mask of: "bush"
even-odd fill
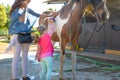
[[[3,28],[2,30],[0,27],[0,36],[8,36],[8,30]]]

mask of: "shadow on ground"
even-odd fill
[[[98,67],[95,66],[97,65],[93,63],[85,60],[79,57],[77,60],[76,70],[76,75],[77,79],[75,80],[97,80],[95,79],[100,80],[120,80],[120,70],[104,70]],[[30,52],[28,58],[28,76],[33,80],[40,80],[39,77],[40,72],[41,70],[40,63],[35,60],[35,52]],[[0,59],[0,80],[10,80],[11,78],[11,67],[12,59],[12,54],[8,54],[10,55],[11,55],[10,58],[4,58]],[[60,65],[59,58],[60,60],[59,55],[59,53],[54,53],[53,62],[53,68],[52,79],[55,80],[59,80],[59,69]],[[64,80],[72,80],[71,62],[70,56],[66,56],[66,60],[64,64]],[[20,59],[18,71],[19,73],[19,77],[20,79],[22,74],[21,65],[21,61]],[[7,55],[7,54],[0,54],[0,56]]]

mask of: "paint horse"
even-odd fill
[[[51,38],[54,41],[59,41],[60,43],[61,54],[60,57],[60,80],[63,80],[63,69],[65,57],[65,48],[68,42],[69,43],[71,44],[72,56],[71,54],[72,64],[72,68],[73,80],[77,79],[76,78],[76,53],[74,52],[77,44],[78,37],[80,34],[82,30],[81,23],[82,25],[81,21],[82,17],[84,14],[85,10],[88,5],[92,5],[94,9],[93,8],[93,13],[96,17],[99,22],[106,21],[109,17],[109,12],[106,6],[106,0],[69,0],[67,4],[59,10],[57,16],[55,18],[55,26],[56,30],[53,34]],[[43,25],[44,24],[40,23],[41,24]]]

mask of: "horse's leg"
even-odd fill
[[[76,52],[75,52],[77,41],[75,38],[72,42],[73,43],[72,46],[72,53],[71,57],[72,63],[72,68],[73,80],[77,79],[76,78]]]
[[[73,79],[75,80],[76,76],[76,52],[72,51],[71,60],[72,58],[72,69]]]
[[[61,51],[60,60],[60,80],[64,80],[63,77],[63,70],[65,58],[65,47],[67,43],[66,39],[63,39],[62,37],[60,44]]]
[[[64,80],[63,77],[63,70],[65,57],[65,50],[61,50],[60,59],[60,80]]]

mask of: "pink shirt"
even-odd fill
[[[53,56],[54,49],[52,43],[51,39],[48,33],[45,34],[39,38],[38,44],[38,48],[40,45],[41,50],[39,51],[38,51],[40,55],[40,57],[39,55],[40,59],[45,58],[43,57]]]

